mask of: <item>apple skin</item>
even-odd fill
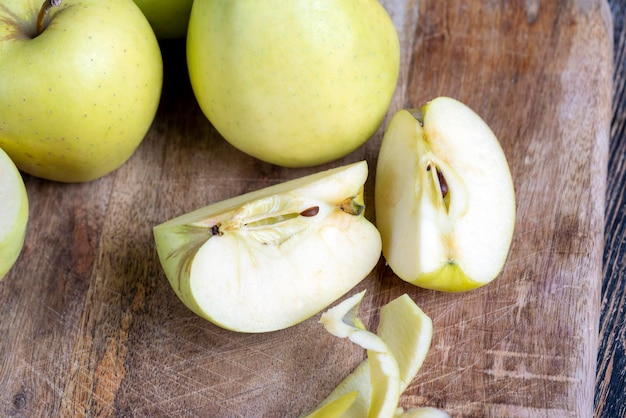
[[[483,282],[474,280],[466,275],[457,263],[451,262],[444,265],[438,270],[428,273],[420,274],[416,279],[409,281],[421,287],[432,290],[447,292],[462,292],[472,290],[482,286],[492,280],[495,276],[487,282]]]
[[[175,39],[182,38],[186,36],[192,4],[194,0],[134,0],[149,21],[158,39]]]
[[[368,356],[324,399],[313,413],[301,416],[308,418],[325,417],[358,418],[372,416],[384,416],[372,414],[372,407],[382,396],[386,403],[387,393],[378,393],[383,387],[378,380],[389,380],[391,372],[397,371],[396,381],[400,394],[406,390],[421,367],[430,349],[433,332],[433,324],[431,318],[423,312],[411,298],[405,293],[381,307],[377,335],[396,362],[396,371],[392,365],[387,370],[387,378],[372,368],[373,353],[368,349]],[[358,306],[363,296],[363,292],[350,297],[322,314],[320,321],[331,334],[341,337],[346,337],[365,348],[364,342],[370,342],[372,338],[365,335],[359,335],[355,332],[351,334],[337,332],[355,322],[359,328],[364,324],[357,317]],[[395,397],[394,417],[418,417],[418,410],[412,409],[401,414]],[[437,417],[449,416],[441,411]],[[439,410],[427,409],[434,412]]]
[[[286,167],[314,166],[345,156],[366,142],[376,131],[385,116],[396,86],[399,70],[400,53],[397,32],[388,14],[377,0],[254,1],[196,0],[192,8],[187,39],[188,67],[193,90],[201,109],[221,135],[236,148],[263,161]]]
[[[382,141],[377,164],[375,191],[376,224],[383,240],[383,254],[388,264],[397,276],[406,281],[427,289],[449,292],[467,291],[483,286],[496,278],[502,269],[509,253],[515,222],[515,192],[507,161],[499,142],[487,124],[471,109],[456,99],[440,97],[431,101],[420,110],[419,120],[409,111],[401,110],[392,117]],[[441,173],[447,184],[447,198],[443,198],[437,171]]]
[[[41,3],[37,0],[0,0],[0,114],[0,145],[13,160],[20,170],[35,176],[61,182],[84,182],[99,178],[118,168],[132,155],[143,139],[155,116],[161,93],[163,68],[159,45],[147,20],[132,0],[66,0],[48,13],[49,23],[39,36],[34,37],[37,16]]]
[[[7,154],[0,148],[0,280],[2,280],[15,263],[23,247],[29,215],[29,208],[27,192],[22,178],[17,168]]]

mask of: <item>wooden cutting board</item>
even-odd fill
[[[500,139],[509,160],[517,194],[518,216],[510,255],[502,276],[488,286],[465,294],[445,294],[418,289],[398,279],[381,260],[373,272],[349,294],[368,289],[360,311],[366,326],[375,330],[380,306],[406,292],[433,318],[435,330],[431,349],[423,368],[401,399],[402,406],[430,405],[443,408],[456,417],[588,417],[592,415],[598,326],[606,167],[611,104],[612,36],[609,9],[603,0],[543,1],[387,0],[383,2],[399,30],[403,52],[401,76],[389,116],[402,107],[416,107],[437,96],[448,95],[465,102],[486,120]],[[17,265],[0,285],[0,416],[294,417],[315,407],[366,355],[355,345],[328,335],[315,317],[286,330],[265,334],[241,334],[225,331],[195,316],[178,301],[161,271],[150,231],[154,225],[191,210],[225,198],[338,165],[364,159],[374,168],[384,125],[368,143],[340,161],[314,168],[286,169],[259,162],[235,150],[219,137],[196,105],[186,74],[183,40],[163,43],[165,82],[163,100],[152,129],[134,156],[114,174],[88,184],[58,184],[26,176],[31,215],[25,246]],[[373,169],[366,187],[369,218],[373,220]]]

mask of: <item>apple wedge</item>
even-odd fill
[[[431,101],[416,114],[403,109],[393,116],[383,137],[376,169],[375,196],[376,224],[383,240],[383,254],[389,266],[399,278],[424,288],[450,292],[467,291],[489,283],[501,272],[508,255],[513,233],[516,213],[514,188],[506,157],[497,138],[481,117],[461,102],[447,97],[440,97]]]
[[[156,226],[153,230],[160,261],[173,290],[187,307],[200,316],[224,328],[241,332],[268,332],[288,327],[309,318],[342,296],[367,276],[380,259],[381,241],[379,231],[364,216],[363,188],[368,174],[367,162],[361,161],[269,187],[223,201],[192,212]]]
[[[4,151],[0,148],[0,279],[1,281],[15,263],[23,247],[29,215],[28,195],[22,177],[14,163]]]

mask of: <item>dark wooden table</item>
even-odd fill
[[[610,155],[609,160],[606,207],[605,246],[603,264],[602,311],[600,321],[600,345],[598,357],[597,387],[595,400],[597,417],[626,417],[626,226],[626,27],[623,22],[626,18],[626,0],[610,0],[614,29],[614,54],[615,60],[614,81],[613,116],[611,128]]]

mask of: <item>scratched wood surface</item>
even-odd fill
[[[607,182],[607,193],[605,217],[605,243],[603,269],[604,276],[601,297],[600,339],[597,368],[595,407],[595,417],[600,418],[626,417],[626,256],[626,166],[626,24],[626,0],[610,0],[614,24],[614,55],[613,110]]]
[[[398,280],[382,261],[353,292],[368,289],[361,311],[365,325],[375,329],[379,307],[406,291],[433,319],[435,330],[431,351],[420,373],[400,400],[403,406],[431,405],[445,409],[455,417],[583,417],[592,415],[596,360],[602,260],[605,186],[611,104],[612,48],[611,20],[607,4],[600,0],[484,2],[384,0],[400,34],[403,52],[401,75],[389,115],[403,107],[415,107],[436,96],[447,95],[462,100],[484,117],[500,138],[511,167],[517,194],[518,216],[510,257],[500,278],[484,288],[463,294],[445,294],[421,290]],[[326,333],[315,317],[289,329],[265,334],[239,334],[220,329],[190,313],[176,298],[160,269],[150,230],[155,224],[209,203],[333,166],[364,159],[374,168],[383,127],[366,145],[339,161],[316,168],[286,169],[259,162],[235,150],[219,137],[196,105],[186,77],[183,41],[164,42],[165,82],[162,102],[155,123],[135,155],[115,173],[88,184],[58,184],[26,176],[31,216],[24,249],[17,263],[0,287],[0,416],[275,417],[296,416],[312,408],[365,357],[363,351]],[[373,171],[366,185],[367,216],[373,220]]]

